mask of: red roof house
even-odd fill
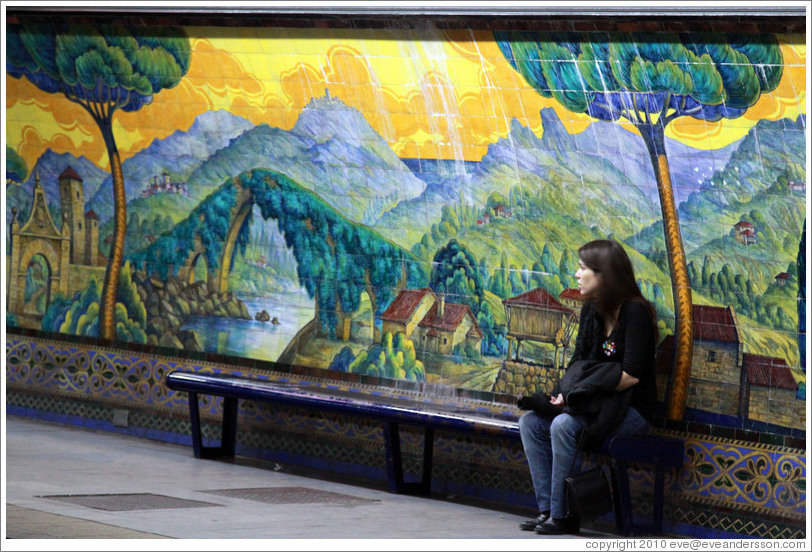
[[[398,295],[381,316],[383,332],[403,332],[411,339],[435,338],[440,340],[429,349],[435,352],[450,353],[455,345],[465,341],[477,348],[484,335],[471,309],[467,305],[445,302],[444,297],[439,297],[429,288],[401,290]]]
[[[471,327],[468,333],[475,335],[477,339],[481,339],[484,335],[471,309],[467,305],[452,303],[435,302],[429,310],[425,317],[420,321],[419,326],[425,328],[430,328],[430,330],[452,332],[458,328],[466,316],[470,316],[471,323]]]
[[[579,289],[575,288],[565,288],[559,295],[559,299],[567,299],[580,301],[584,300],[582,295]]]
[[[786,389],[794,391],[798,389],[798,385],[792,375],[791,370],[783,359],[752,354],[745,353],[743,356],[743,366],[746,371],[747,377],[747,381],[752,385],[770,388],[777,388]]]
[[[380,317],[382,321],[390,321],[405,324],[413,315],[424,299],[428,296],[436,303],[437,297],[430,288],[423,288],[421,289],[408,289],[402,290]]]
[[[715,341],[731,343],[739,343],[740,341],[736,321],[731,307],[717,307],[705,305],[693,305],[694,341]]]

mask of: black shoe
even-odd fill
[[[580,529],[580,525],[578,519],[574,518],[558,519],[550,518],[534,529],[537,534],[549,535],[578,534]]]
[[[536,518],[531,519],[520,523],[519,526],[521,530],[526,531],[532,531],[543,524],[549,517],[549,513],[542,513]]]

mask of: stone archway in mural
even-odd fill
[[[236,201],[231,211],[228,227],[219,259],[219,266],[213,267],[206,261],[208,252],[206,246],[198,234],[193,239],[193,247],[188,251],[182,264],[178,269],[177,275],[180,280],[190,285],[195,283],[196,277],[201,262],[205,263],[206,281],[209,291],[217,293],[225,293],[228,289],[228,282],[231,271],[233,254],[237,243],[237,238],[246,218],[253,208],[254,202],[253,196],[250,190],[243,188],[235,181],[236,195]],[[209,224],[203,215],[200,219],[201,224]]]
[[[239,177],[232,180],[235,187],[235,203],[231,210],[231,218],[224,242],[216,275],[210,272],[209,285],[212,290],[221,293],[228,291],[228,283],[238,236],[246,220],[256,204],[256,199],[251,189],[241,185]],[[365,290],[362,295],[367,299],[362,304],[369,306],[369,310],[362,312],[344,312],[338,302],[336,309],[337,321],[335,327],[337,340],[346,341],[352,340],[373,341],[380,340],[380,332],[376,330],[375,315],[377,309],[376,296],[367,274],[365,276]],[[184,278],[193,278],[193,262],[206,252],[199,239],[195,239],[195,251],[191,252],[184,267]],[[316,318],[318,318],[318,297],[315,297]],[[405,274],[400,280],[405,282]]]
[[[239,179],[233,179],[236,190],[236,202],[231,212],[232,214],[226,237],[222,250],[219,269],[216,279],[216,288],[218,292],[223,293],[228,290],[228,281],[232,266],[232,261],[239,233],[248,216],[251,212],[254,206],[255,200],[253,194],[250,189],[244,187],[240,184]]]
[[[46,294],[48,304],[56,292],[67,295],[66,285],[68,280],[62,277],[64,267],[61,265],[59,251],[60,240],[52,238],[27,236],[25,248],[17,254],[12,245],[12,267],[9,271],[9,279],[15,280],[8,298],[8,312],[16,314],[42,317],[45,311],[37,312],[31,306],[35,294]],[[32,277],[37,265],[42,267],[45,272],[40,278],[40,284],[32,288]],[[23,244],[18,236],[18,243]]]
[[[206,260],[206,250],[198,236],[194,241],[194,247],[188,254],[182,266],[178,271],[178,276],[181,281],[190,285],[196,284],[197,281],[203,281],[209,291],[219,291],[217,284],[220,278],[214,272]],[[205,271],[205,280],[200,280],[197,279],[201,271]]]
[[[190,285],[197,284],[207,284],[212,281],[213,277],[209,268],[204,255],[198,254],[192,261],[190,269],[188,281]]]
[[[189,216],[146,248],[129,257],[136,265],[160,267],[162,275],[174,274],[187,283],[193,283],[195,268],[203,256],[207,264],[208,290],[224,295],[229,292],[229,280],[236,251],[245,244],[245,234],[253,209],[257,208],[265,221],[276,220],[296,260],[299,284],[306,289],[315,302],[315,321],[321,323],[319,332],[326,332],[340,340],[352,340],[359,330],[365,335],[371,331],[374,341],[380,341],[380,332],[376,325],[377,317],[389,298],[393,297],[411,281],[423,286],[428,277],[420,260],[367,227],[349,220],[314,193],[281,174],[267,169],[253,169],[231,178],[199,204]],[[361,311],[361,300],[370,307]]]
[[[69,292],[68,270],[70,253],[70,236],[68,227],[64,223],[62,230],[58,229],[50,214],[42,187],[37,176],[34,188],[32,208],[28,219],[21,225],[15,215],[11,225],[11,246],[9,264],[7,272],[7,311],[23,318],[40,319],[44,313],[31,306],[31,290],[29,280],[36,264],[45,269],[40,293],[47,294],[47,302],[57,293],[67,296]]]

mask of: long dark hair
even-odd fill
[[[656,312],[650,302],[644,298],[636,281],[633,267],[628,255],[621,245],[616,241],[607,239],[588,242],[579,248],[578,253],[580,259],[583,264],[601,277],[601,285],[596,297],[592,301],[599,312],[610,313],[625,301],[635,300],[643,303],[648,307],[656,326]]]

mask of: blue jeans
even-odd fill
[[[577,451],[577,436],[580,429],[586,425],[586,419],[582,416],[563,413],[551,420],[532,411],[528,411],[519,418],[519,428],[523,446],[528,463],[540,513],[549,511],[552,518],[565,519],[567,512],[565,489],[565,481],[573,467],[573,459]],[[609,436],[645,433],[649,430],[649,424],[634,408],[630,408],[623,421]]]

